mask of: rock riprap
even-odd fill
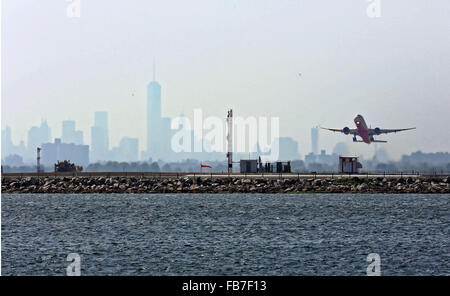
[[[211,178],[201,177],[160,178],[116,177],[2,177],[2,193],[315,193],[433,193],[450,193],[449,177],[438,177],[394,178],[362,178],[358,177],[334,178],[285,178],[281,179],[263,178],[249,178],[215,177]]]

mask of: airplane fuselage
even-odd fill
[[[369,144],[371,143],[371,139],[369,134],[369,130],[363,116],[359,115],[357,115],[354,119],[355,124],[357,129],[357,135],[359,135],[365,143]]]
[[[358,115],[354,118],[354,122],[356,126],[356,129],[351,129],[348,127],[344,127],[343,129],[329,128],[321,128],[335,132],[340,132],[346,135],[353,134],[353,142],[363,142],[368,144],[375,143],[388,143],[384,140],[374,139],[375,134],[377,136],[384,134],[395,133],[409,130],[416,129],[415,127],[398,129],[382,129],[378,127],[373,129],[368,127],[362,115]],[[358,140],[357,136],[361,137],[362,140]]]

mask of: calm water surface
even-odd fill
[[[252,194],[88,194],[2,194],[2,275],[66,275],[66,258],[69,253],[78,253],[81,257],[81,275],[365,275],[367,266],[366,258],[369,253],[378,253],[381,257],[381,274],[386,275],[450,275],[449,232],[450,213],[449,209],[450,195],[419,195],[283,194],[270,195]]]

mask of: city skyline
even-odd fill
[[[328,10],[313,2],[282,1],[257,5],[252,1],[230,4],[225,1],[200,1],[195,5],[179,2],[175,11],[171,4],[147,2],[136,8],[106,1],[84,2],[80,18],[69,18],[66,14],[66,3],[19,1],[3,2],[3,14],[9,16],[3,27],[2,127],[11,126],[14,145],[27,140],[28,129],[46,119],[52,131],[52,138],[61,137],[62,120],[76,120],[77,130],[83,131],[84,143],[90,145],[94,111],[108,111],[110,124],[109,147],[118,147],[123,137],[138,138],[140,152],[146,149],[146,86],[152,78],[154,58],[158,66],[158,79],[163,89],[161,118],[175,117],[182,112],[190,119],[195,108],[201,108],[206,116],[223,117],[228,107],[243,117],[274,116],[280,118],[280,137],[291,137],[299,143],[301,156],[307,154],[311,146],[310,127],[315,126],[349,126],[354,114],[363,114],[371,124],[393,127],[418,126],[416,133],[382,137],[389,141],[386,149],[392,158],[399,159],[401,155],[420,150],[426,152],[449,151],[450,136],[435,127],[448,125],[450,86],[449,37],[445,30],[449,23],[445,1],[435,1],[433,7],[419,1],[383,2],[383,16],[376,20],[366,15],[367,4],[364,0],[357,4],[327,2]],[[338,135],[320,133],[321,147],[331,152],[337,142],[345,141],[349,146],[350,153],[372,157],[376,148],[352,143]],[[43,31],[48,38],[41,39]],[[109,13],[103,14],[106,5]]]
[[[108,119],[108,112],[100,111],[95,113],[95,120],[91,130],[101,128],[97,133],[98,140],[90,140],[98,145],[96,146],[83,145],[82,142],[69,141],[56,137],[50,138],[39,145],[31,146],[25,146],[24,141],[17,145],[11,141],[11,128],[8,126],[2,130],[2,159],[14,155],[18,155],[22,157],[26,164],[34,164],[36,148],[56,144],[71,144],[77,146],[84,146],[89,148],[89,163],[104,162],[106,161],[133,162],[139,161],[144,162],[151,159],[156,160],[160,159],[165,162],[178,161],[189,159],[220,161],[220,157],[216,156],[224,153],[217,152],[204,152],[200,154],[192,152],[181,152],[177,156],[175,152],[166,153],[166,157],[160,158],[152,154],[148,155],[148,151],[144,150],[139,150],[139,139],[125,136],[121,139],[118,146],[108,147],[109,138]],[[350,155],[348,145],[344,142],[337,142],[332,151],[321,148],[317,134],[319,130],[313,126],[311,135],[313,145],[308,153],[300,154],[299,143],[290,137],[285,137],[275,138],[279,142],[280,152],[278,160],[307,160],[307,156],[311,157],[323,155],[330,157],[333,155]],[[246,159],[248,154],[252,158],[256,159],[262,155],[258,147],[256,152],[244,153],[237,153],[238,157]],[[382,152],[382,161],[388,161],[393,160],[388,156],[386,149],[382,148],[377,150]],[[75,129],[76,121],[65,121],[70,123],[71,131]],[[43,125],[50,132],[51,129],[48,127],[46,121],[42,121],[41,126]],[[38,128],[36,127],[31,127],[29,133]],[[193,131],[189,130],[192,138],[193,136]],[[103,155],[99,159],[98,155]]]
[[[33,156],[38,147],[42,147],[43,164],[48,165],[67,158],[72,154],[76,160],[86,166],[91,163],[110,161],[129,162],[156,160],[170,161],[190,159],[205,160],[220,160],[225,151],[212,150],[208,152],[204,149],[211,149],[211,142],[206,138],[198,138],[194,130],[195,126],[186,126],[188,120],[182,112],[172,124],[172,118],[161,116],[162,100],[161,93],[163,88],[156,80],[156,71],[154,63],[153,68],[153,79],[147,84],[147,122],[146,126],[147,134],[147,145],[139,150],[139,138],[122,137],[117,147],[109,147],[110,138],[108,111],[94,111],[94,123],[91,127],[91,145],[84,145],[83,131],[76,129],[76,120],[63,120],[61,137],[51,137],[51,130],[45,120],[41,120],[41,127],[32,126],[28,132],[28,138],[26,149],[22,152],[23,140],[20,147],[14,144],[11,139],[11,130],[8,126],[2,133],[4,140],[7,144],[3,145],[2,158],[19,155],[28,164],[32,164],[34,160]],[[290,137],[274,137],[274,141],[280,144],[271,143],[272,150],[278,151],[274,156],[279,160],[297,160],[301,159],[297,142]],[[253,158],[264,157],[265,153],[260,150],[261,146],[259,142],[255,143],[255,152],[250,151],[250,144],[247,140],[251,132],[244,122],[234,124],[238,137],[234,141],[234,150],[240,146],[236,140],[245,142],[245,151],[235,150],[235,156],[246,158],[247,154]],[[172,145],[172,137],[182,129],[189,142],[182,151],[177,152]],[[179,120],[181,125],[172,129],[174,123]],[[196,144],[201,143],[201,151],[195,150]],[[207,132],[203,130],[201,134],[205,137]],[[245,134],[240,134],[239,129],[243,129]],[[317,151],[318,142],[316,138],[315,143]]]
[[[155,65],[153,65],[153,79],[148,83],[146,99],[147,106],[146,111],[147,116],[146,131],[146,145],[140,146],[139,138],[134,138],[127,135],[121,137],[118,145],[110,145],[109,114],[105,111],[94,111],[94,124],[90,128],[90,139],[87,144],[90,161],[85,163],[91,163],[109,161],[129,162],[146,161],[150,159],[168,161],[172,160],[195,159],[215,160],[217,155],[181,153],[177,155],[170,147],[171,138],[177,130],[171,128],[171,117],[162,117],[162,87],[156,79],[155,72]],[[24,162],[30,164],[34,162],[35,147],[50,146],[58,143],[80,145],[84,145],[84,131],[76,129],[76,120],[62,120],[62,126],[60,136],[51,137],[52,129],[48,124],[47,120],[41,119],[41,125],[31,127],[28,131],[26,140],[21,140],[18,146],[12,140],[11,127],[7,125],[2,131],[2,135],[7,139],[6,144],[2,145],[2,158],[17,154],[23,158]],[[347,144],[351,142],[336,142],[332,149],[327,149],[320,144],[319,137],[320,127],[311,127],[311,149],[306,148],[291,137],[279,137],[280,143],[280,159],[299,160],[311,161],[315,156],[330,157],[334,155],[351,155],[364,157],[364,154],[354,154],[352,147]],[[383,146],[382,152],[384,161],[394,160]],[[376,146],[372,157],[376,159],[378,150]],[[188,130],[191,134],[192,146],[194,141],[193,130]],[[259,153],[251,152],[252,157],[257,158]],[[3,149],[10,145],[13,149],[13,154],[8,149]],[[246,153],[239,156],[245,157]],[[184,113],[178,116],[184,117]],[[286,143],[282,147],[281,143]]]

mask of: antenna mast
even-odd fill
[[[233,118],[232,109],[231,109],[229,110],[228,111],[227,118],[228,136],[227,134],[228,150],[227,154],[228,162],[228,173],[232,173],[232,152],[233,146],[232,142],[233,138],[233,121],[232,116]]]

